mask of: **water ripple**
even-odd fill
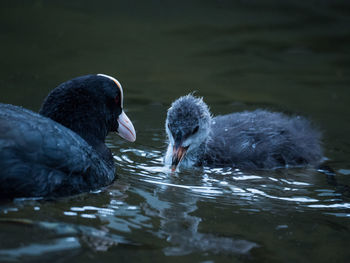
[[[331,188],[317,189],[316,184],[321,179],[325,178],[324,175],[314,170],[300,169],[283,169],[272,171],[260,171],[247,173],[238,169],[228,168],[213,168],[205,167],[202,169],[184,170],[177,173],[171,173],[168,167],[164,167],[162,163],[164,152],[157,149],[150,149],[146,147],[142,149],[121,149],[122,157],[114,157],[123,164],[122,165],[125,171],[138,175],[131,179],[138,182],[139,187],[144,186],[146,190],[158,185],[160,191],[165,192],[178,189],[177,195],[182,191],[186,191],[186,195],[192,196],[192,198],[206,199],[212,202],[217,202],[223,205],[228,206],[238,205],[260,214],[262,204],[266,210],[276,211],[276,209],[296,209],[304,212],[306,208],[313,209],[347,209],[348,207],[343,204],[339,204],[341,194]],[[174,196],[169,195],[169,198],[178,198]],[[332,201],[333,205],[325,204]],[[144,184],[151,184],[150,187]],[[291,202],[295,206],[290,206]],[[265,205],[267,201],[269,205]],[[282,202],[286,202],[284,206]]]

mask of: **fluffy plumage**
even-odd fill
[[[283,114],[264,110],[247,111],[220,116],[212,117],[207,106],[202,100],[191,95],[187,95],[176,100],[171,106],[167,113],[166,128],[169,144],[165,158],[165,163],[169,165],[173,164],[173,152],[177,145],[187,147],[187,152],[179,165],[185,167],[194,166],[227,167],[235,167],[243,169],[271,169],[279,167],[301,166],[310,165],[314,166],[320,163],[323,157],[320,139],[321,135],[317,130],[313,129],[306,119],[298,116],[290,117]],[[199,127],[197,132],[191,134],[197,126]]]

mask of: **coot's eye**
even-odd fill
[[[192,132],[192,136],[193,135],[198,132],[199,126],[196,126]]]
[[[116,96],[115,98],[115,102],[118,106],[120,102],[120,97],[118,96]]]

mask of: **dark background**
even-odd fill
[[[325,152],[340,184],[350,184],[350,2],[346,0],[241,0],[171,1],[167,0],[93,1],[0,1],[0,102],[18,105],[37,111],[48,92],[59,84],[76,76],[95,73],[105,73],[115,77],[123,84],[125,99],[124,106],[137,131],[138,138],[135,144],[128,144],[112,134],[108,139],[108,145],[115,153],[120,178],[115,185],[99,194],[50,203],[14,202],[0,207],[0,218],[15,218],[75,225],[114,233],[141,244],[141,247],[113,246],[105,253],[90,249],[100,243],[90,240],[92,229],[69,235],[78,239],[66,254],[66,242],[58,239],[58,251],[77,262],[89,260],[109,261],[119,259],[147,262],[179,261],[188,262],[250,261],[265,262],[346,262],[349,258],[349,198],[327,183],[323,175],[310,171],[278,171],[252,177],[214,171],[195,172],[196,176],[185,173],[173,178],[168,176],[162,169],[161,159],[166,146],[163,128],[167,107],[178,97],[194,91],[208,103],[214,115],[244,110],[263,108],[306,116],[323,132]],[[47,257],[54,241],[62,235],[23,226],[0,224],[0,262],[5,249],[14,249],[13,254],[30,261],[20,248],[39,243],[43,245],[38,251],[38,260],[64,261],[64,257]],[[225,251],[222,237],[247,240],[257,244],[261,247],[247,257]],[[183,249],[176,256],[169,256],[167,248],[183,243]],[[200,226],[194,231],[188,229],[195,221]],[[111,215],[103,216],[106,208],[113,210]],[[235,192],[238,186],[247,196]],[[84,213],[93,214],[92,219],[87,219]],[[176,188],[162,186],[166,182]],[[88,210],[87,205],[94,206],[95,210]]]

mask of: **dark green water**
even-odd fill
[[[122,141],[117,135],[109,135],[107,142],[115,155],[119,177],[112,186],[97,192],[53,201],[17,200],[0,204],[0,262],[227,262],[348,262],[350,257],[350,196],[348,186],[350,182],[350,4],[346,1],[263,1],[253,0],[227,1],[44,1],[2,1],[0,12],[0,101],[23,106],[37,111],[48,92],[60,83],[76,76],[93,73],[109,74],[119,79],[124,88],[126,110],[137,131],[137,141],[133,144]],[[322,173],[311,169],[296,169],[247,173],[230,169],[187,170],[171,176],[162,165],[162,157],[166,146],[163,126],[167,109],[173,100],[192,91],[203,97],[215,115],[250,109],[263,108],[307,116],[323,131],[325,152],[331,166],[335,171],[337,185]]]

